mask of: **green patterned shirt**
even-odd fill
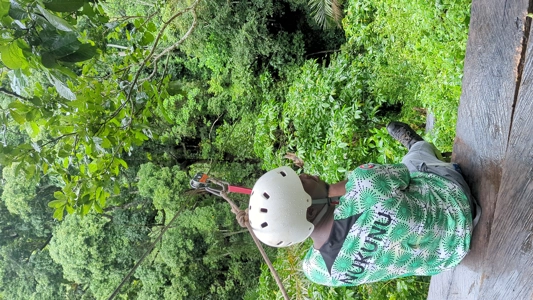
[[[334,223],[328,240],[319,250],[311,248],[304,259],[303,264],[304,273],[312,281],[321,285],[334,286],[356,285],[413,275],[434,275],[457,265],[469,250],[472,230],[472,217],[468,199],[461,189],[449,180],[434,174],[421,172],[410,173],[404,164],[389,165],[365,164],[353,171],[349,177],[346,186],[346,194],[342,197],[334,212]]]

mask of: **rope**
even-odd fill
[[[249,222],[247,210],[242,210],[227,196],[226,192],[222,191],[219,195],[223,198],[229,203],[231,207],[231,211],[235,214],[238,222],[241,227],[246,227],[250,233],[255,243],[263,257],[269,268],[279,288],[282,293],[285,300],[289,300],[289,297],[278,274],[274,268],[265,251],[260,242],[253,232],[253,230]]]

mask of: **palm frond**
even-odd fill
[[[324,29],[327,29],[336,25],[339,26],[343,15],[342,11],[341,6],[338,0],[309,0],[309,6],[314,19],[318,25]]]

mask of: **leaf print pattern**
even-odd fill
[[[350,173],[346,186],[346,194],[342,197],[334,213],[334,220],[342,220],[355,215],[361,214],[350,229],[334,261],[330,273],[320,252],[312,247],[304,258],[303,265],[304,274],[312,281],[323,285],[332,286],[355,285],[413,275],[433,275],[456,266],[469,250],[472,228],[470,207],[467,198],[460,188],[444,178],[434,174],[418,172],[410,174],[404,164],[382,166],[368,163]]]

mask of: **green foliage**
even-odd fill
[[[109,20],[98,3],[86,1],[75,1],[63,6],[61,1],[49,1],[47,9],[41,6],[38,1],[13,1],[3,19],[1,52],[4,65],[10,69],[7,74],[14,92],[3,88],[3,92],[14,97],[0,113],[4,126],[18,126],[26,132],[31,140],[20,144],[4,144],[0,152],[0,164],[5,165],[17,164],[17,171],[24,172],[27,178],[38,178],[43,175],[54,178],[62,190],[54,192],[55,200],[48,205],[55,210],[54,217],[61,221],[65,212],[85,214],[92,210],[102,212],[109,196],[120,190],[120,185],[115,181],[120,172],[128,167],[123,157],[154,136],[148,126],[154,117],[169,119],[160,103],[168,94],[159,92],[166,89],[167,79],[163,71],[160,80],[153,78],[157,71],[157,61],[165,52],[154,55],[158,45],[153,36],[163,33],[165,26],[160,31],[150,19],[136,18],[132,29],[125,28],[128,24],[125,20],[106,25]],[[36,73],[48,80],[30,85],[20,85],[30,76]],[[107,43],[120,39],[127,45],[118,47],[122,52],[103,45],[102,37]],[[153,74],[142,73],[149,59],[154,66]],[[140,33],[140,38],[131,38],[130,29]],[[145,50],[149,45],[154,51]]]
[[[456,113],[461,90],[462,70],[469,22],[470,0],[446,0],[434,2],[423,1],[391,0],[374,1],[368,0],[350,0],[347,5],[347,16],[344,21],[344,27],[348,39],[347,48],[356,53],[362,53],[364,66],[370,70],[369,86],[375,96],[388,102],[400,102],[404,104],[403,114],[406,120],[412,120],[419,117],[413,107],[423,107],[436,116],[437,121],[432,138],[438,148],[450,152],[455,133]]]
[[[37,183],[35,180],[26,180],[25,176],[15,173],[16,166],[2,168],[2,175],[4,183],[2,195],[2,198],[8,210],[13,214],[19,215],[22,219],[29,220],[31,217],[30,201],[37,197],[35,192]]]
[[[176,211],[183,205],[186,200],[182,195],[183,191],[189,188],[188,184],[190,180],[190,176],[185,172],[180,170],[178,166],[175,166],[171,168],[165,167],[161,168],[151,163],[142,164],[138,173],[138,189],[141,196],[152,199],[154,207],[159,210],[168,209]]]
[[[82,217],[78,215],[69,215],[54,231],[54,235],[49,247],[50,255],[54,261],[63,268],[63,277],[88,289],[87,293],[98,299],[107,298],[118,285],[127,272],[132,268],[135,262],[141,255],[142,247],[147,241],[149,230],[149,215],[145,212],[126,212],[118,209],[110,219],[91,214],[86,215]],[[126,295],[129,289],[123,291]]]
[[[142,265],[136,274],[142,282],[142,286],[138,296],[143,299],[203,299],[207,298],[228,299],[240,298],[246,291],[248,287],[253,286],[259,275],[260,258],[248,234],[236,225],[233,214],[229,211],[229,206],[223,203],[219,203],[214,205],[206,206],[182,213],[173,227],[167,233],[160,246],[148,259],[152,263]]]
[[[3,248],[0,252],[0,259],[1,263],[0,272],[0,279],[4,299],[30,299],[34,300],[45,299],[58,299],[69,294],[69,288],[68,281],[64,280],[61,267],[52,261],[47,250],[33,253],[29,258],[22,259],[18,254],[23,245],[19,243],[14,243],[11,248]]]
[[[365,72],[361,68],[360,62],[343,53],[332,57],[329,66],[321,66],[313,61],[306,62],[302,68],[294,71],[294,78],[288,91],[286,101],[281,108],[275,101],[264,105],[258,123],[256,138],[256,150],[259,157],[263,156],[266,168],[271,169],[279,162],[275,159],[288,151],[293,152],[306,162],[306,172],[321,175],[328,181],[337,181],[345,177],[345,173],[359,164],[369,160],[375,160],[381,157],[383,161],[391,158],[395,155],[390,151],[377,152],[376,141],[372,136],[374,130],[386,123],[387,119],[379,115],[383,102],[373,98],[369,93],[365,78]],[[276,157],[272,157],[272,150],[279,146]]]

